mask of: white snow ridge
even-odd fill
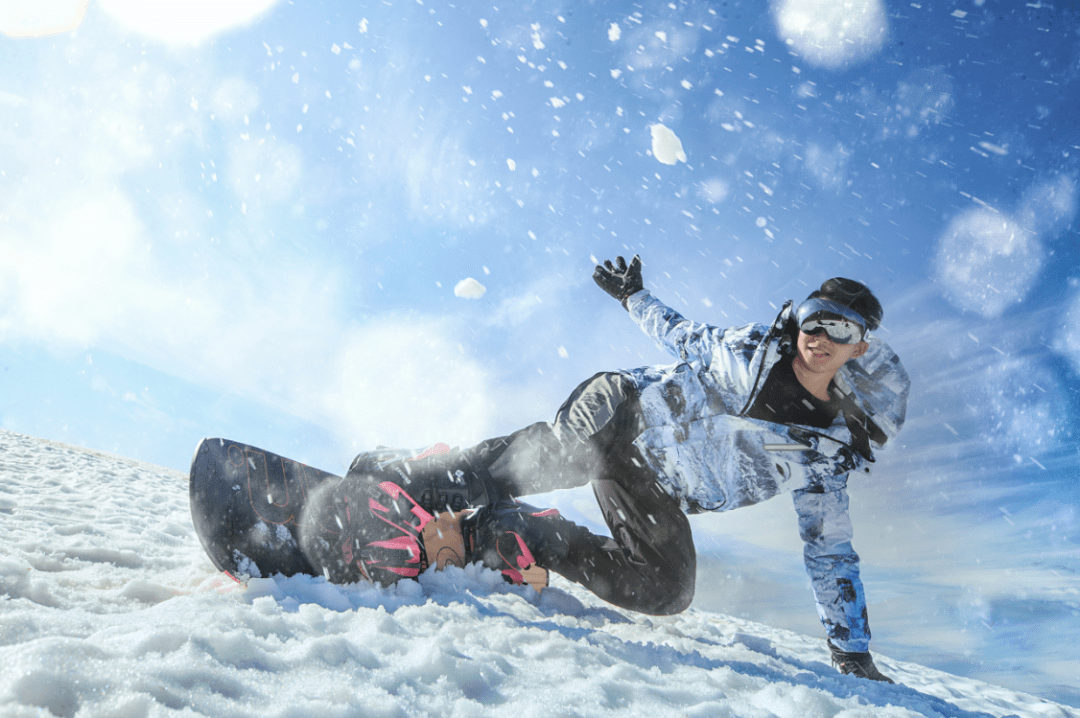
[[[201,549],[189,516],[187,478],[183,473],[0,430],[0,716],[254,716],[689,716],[883,718],[914,716],[1077,716],[1075,710],[1001,688],[878,657],[879,666],[903,685],[888,686],[839,675],[829,666],[823,640],[696,610],[661,619],[616,610],[559,578],[541,594],[506,585],[498,573],[473,567],[423,575],[419,583],[406,580],[389,590],[366,584],[339,587],[311,577],[253,579],[243,588],[216,571]]]

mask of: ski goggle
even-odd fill
[[[809,335],[825,333],[832,342],[839,344],[854,344],[863,340],[866,334],[866,320],[859,314],[848,307],[827,299],[816,298],[806,300],[794,312],[800,331]]]

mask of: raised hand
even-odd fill
[[[639,256],[635,254],[628,266],[623,257],[617,256],[614,264],[609,260],[605,260],[604,264],[596,266],[593,276],[594,281],[606,292],[619,301],[626,307],[626,299],[631,295],[644,288],[641,272],[642,264]]]

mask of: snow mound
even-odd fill
[[[187,476],[156,466],[0,431],[0,656],[0,712],[4,715],[107,716],[222,715],[297,716],[458,716],[641,715],[834,717],[983,716],[1076,716],[1068,707],[881,657],[878,663],[904,685],[886,686],[839,675],[829,665],[823,641],[696,609],[672,617],[656,618],[618,611],[561,579],[542,593],[505,584],[498,573],[474,566],[433,573],[386,588],[365,584],[338,586],[313,577],[254,579],[242,587],[216,571],[202,552],[188,514]]]

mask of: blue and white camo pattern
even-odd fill
[[[722,329],[689,321],[644,290],[629,297],[626,304],[632,318],[660,347],[682,361],[675,365],[647,367],[626,372],[638,388],[646,428],[634,441],[667,490],[687,512],[722,511],[757,503],[784,492],[792,493],[804,546],[804,561],[814,589],[819,614],[833,643],[845,651],[867,651],[870,635],[857,555],[851,545],[852,527],[848,514],[847,477],[853,471],[869,473],[871,463],[857,452],[842,414],[828,429],[778,424],[741,416],[754,401],[773,365],[780,360],[782,331],[793,311],[789,301],[771,325],[753,324],[736,328]],[[867,353],[844,364],[834,381],[882,430],[888,440],[894,438],[903,426],[910,381],[896,354],[883,341],[871,336]]]

